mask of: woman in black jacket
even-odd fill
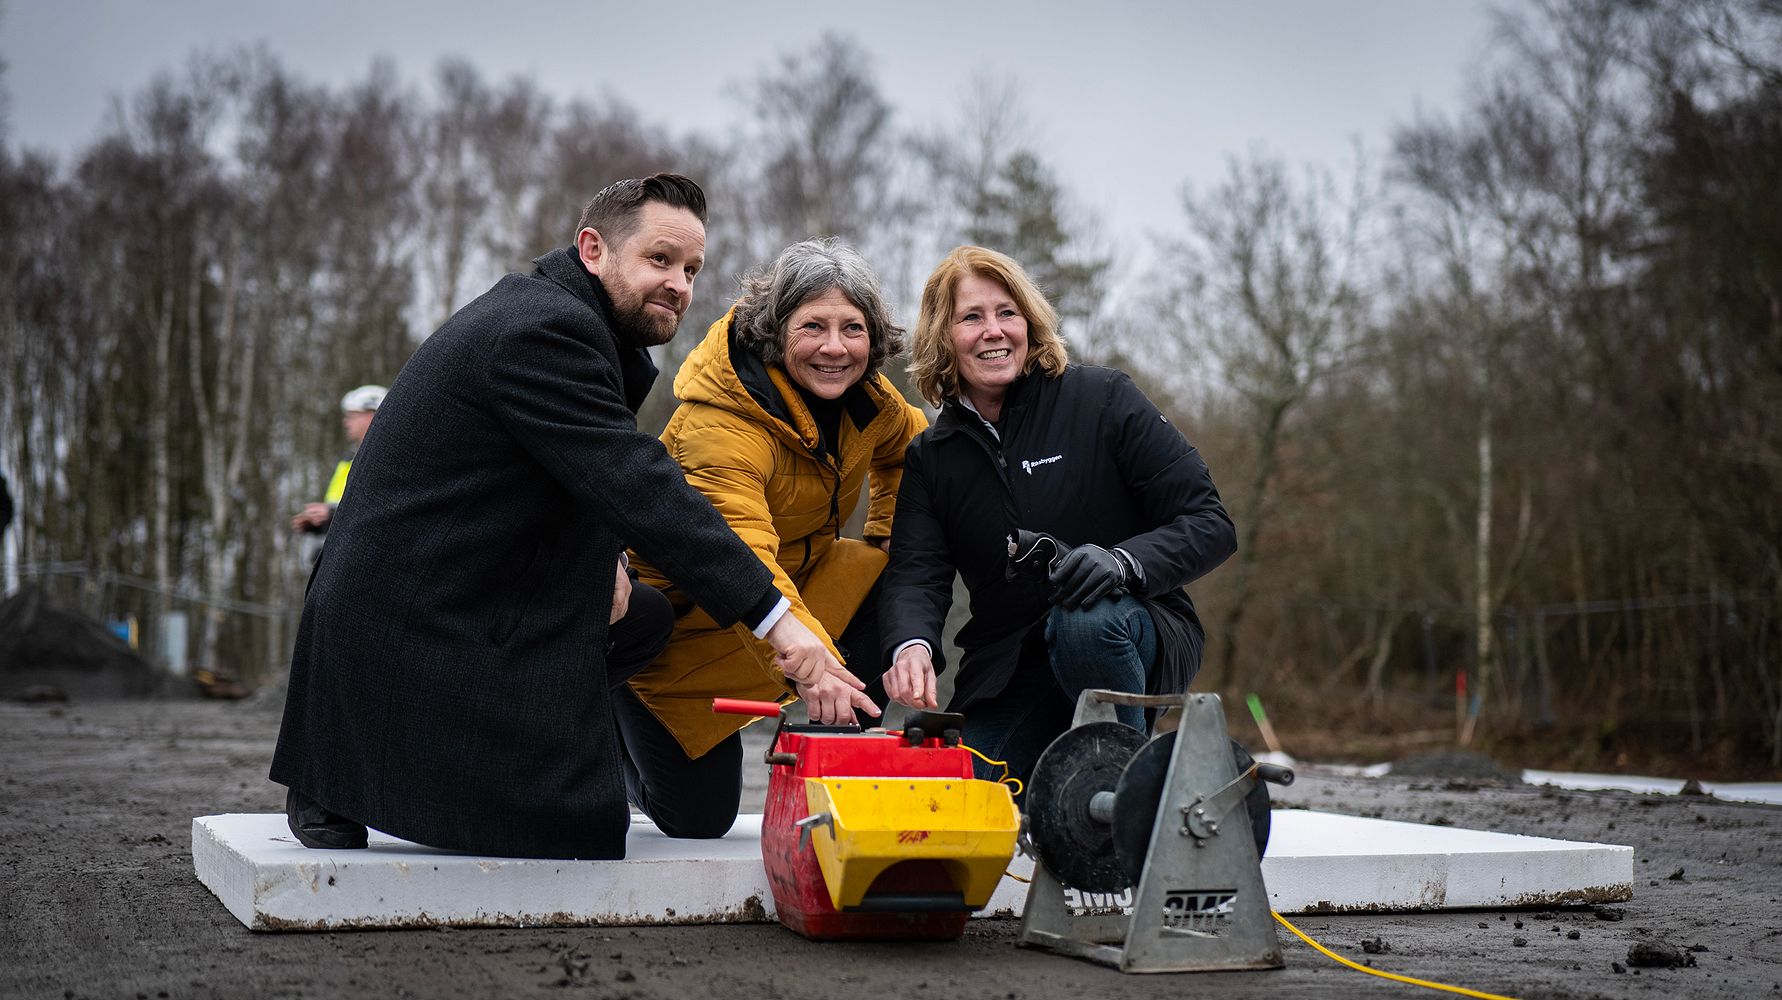
[[[1089,687],[1160,694],[1183,691],[1198,669],[1205,634],[1183,587],[1219,565],[1235,551],[1235,532],[1200,455],[1122,371],[1069,364],[1054,310],[1019,265],[999,252],[963,246],[948,255],[925,283],[910,373],[939,416],[907,449],[881,609],[882,634],[892,665],[883,678],[888,696],[911,707],[936,708],[936,674],[942,670],[941,635],[957,570],[970,593],[971,618],[956,637],[964,655],[949,708],[967,715],[966,741],[1024,778],[1042,750],[1068,726],[1077,695]],[[1010,572],[1007,544],[1016,529],[1048,533],[1073,548],[1039,577]],[[1120,721],[1144,730],[1143,711],[1121,706]]]

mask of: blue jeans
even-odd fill
[[[1070,725],[1078,697],[1084,689],[1105,689],[1138,693],[1146,692],[1148,676],[1158,657],[1156,630],[1148,610],[1134,597],[1123,595],[1082,610],[1051,609],[1045,623],[1046,660],[1026,655],[1001,693],[966,708],[965,741],[988,757],[1008,762],[1010,774],[1025,781],[1042,751]],[[1147,730],[1144,709],[1122,706],[1115,710],[1119,721],[1143,732]],[[977,777],[991,781],[1001,776],[1001,769],[976,761]]]

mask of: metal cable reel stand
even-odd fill
[[[1037,859],[1022,924],[1020,943],[1110,965],[1126,972],[1218,971],[1278,968],[1284,966],[1260,869],[1260,855],[1266,846],[1268,806],[1264,781],[1290,785],[1294,775],[1285,767],[1254,763],[1227,734],[1220,698],[1212,694],[1142,695],[1092,689],[1081,694],[1072,727],[1050,745],[1035,766],[1026,793],[1026,833]],[[1177,730],[1151,738],[1113,720],[1115,705],[1181,709]]]

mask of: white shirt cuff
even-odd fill
[[[925,639],[915,638],[906,641],[898,645],[894,651],[892,661],[895,662],[896,658],[906,649],[910,647],[919,645],[929,652],[932,657],[933,648]]]
[[[775,606],[752,631],[755,638],[763,639],[784,614],[788,613],[790,606],[789,600],[782,594]]]

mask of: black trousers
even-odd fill
[[[659,590],[635,582],[627,615],[612,627],[607,662],[613,690],[614,715],[621,737],[629,800],[671,838],[709,839],[723,837],[734,824],[741,798],[743,752],[741,732],[734,733],[698,759],[689,759],[680,744],[624,681],[655,659],[666,646],[673,623],[672,607]],[[882,710],[887,700],[880,679],[885,666],[877,661],[878,588],[876,584],[837,642],[853,673],[868,684],[866,692]]]

